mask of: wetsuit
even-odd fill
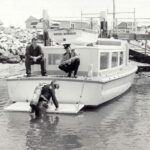
[[[52,100],[56,108],[58,107],[58,102],[55,95],[55,90],[52,84],[51,86],[48,85],[44,85],[42,89],[41,94],[39,101],[44,101],[48,103],[51,97],[52,99]]]
[[[35,110],[35,115],[38,116],[42,116],[40,115],[46,113],[46,109],[48,108],[48,104],[51,98],[52,98],[52,100],[56,108],[57,108],[59,107],[57,99],[55,95],[55,89],[52,84],[51,86],[49,85],[44,85],[42,88],[41,95],[39,99],[38,103],[34,110]]]

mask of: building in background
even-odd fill
[[[4,25],[3,24],[3,23],[0,19],[0,26]]]
[[[147,30],[147,26],[143,25],[142,26],[138,26],[137,29],[137,33],[145,34]]]
[[[40,20],[32,16],[31,16],[25,21],[26,25],[26,28],[29,29],[37,28],[37,26],[40,21]]]
[[[51,20],[50,23],[49,29],[57,29],[61,28],[59,29],[66,28],[81,29],[87,29],[98,30],[99,28],[98,21],[81,21],[83,22],[76,20]],[[26,20],[25,24],[26,22],[26,28],[29,29],[43,29],[43,18],[39,19],[36,18],[32,16],[31,16]]]
[[[0,31],[4,30],[3,23],[0,19]]]
[[[117,33],[135,33],[136,30],[137,32],[137,23],[133,22],[121,22],[121,23],[117,25],[116,30]]]

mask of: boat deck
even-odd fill
[[[70,77],[70,78],[66,76],[62,75],[52,75],[44,76],[38,75],[34,75],[30,77],[26,77],[26,75],[22,75],[12,76],[6,79],[9,81],[14,81],[18,80],[22,81],[29,80],[27,81],[32,80],[32,81],[35,80],[50,80],[65,81],[82,82],[87,82],[100,83],[109,82],[109,81],[124,77],[129,75],[134,72],[136,72],[137,68],[137,67],[135,64],[133,68],[133,64],[129,64],[125,67],[121,67],[120,69],[115,70],[111,69],[107,71],[103,72],[100,72],[98,76],[94,76],[90,77],[86,76],[79,76],[76,78]]]
[[[51,104],[49,104],[49,108],[47,110],[48,113],[63,114],[76,114],[85,106],[82,104],[59,104],[59,108],[56,110],[55,111],[55,106]],[[14,103],[4,108],[5,111],[10,112],[28,112],[32,111],[30,109],[30,103],[28,102],[18,102]]]

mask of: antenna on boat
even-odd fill
[[[108,34],[108,25],[106,17],[106,11],[101,11],[100,16],[100,33],[99,37],[102,38],[107,38]]]
[[[43,34],[44,46],[47,46],[48,45],[49,37],[48,29],[49,27],[49,16],[47,10],[44,9],[43,12]]]

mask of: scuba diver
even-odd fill
[[[45,83],[38,85],[38,87],[36,87],[34,92],[32,101],[30,103],[31,110],[31,114],[35,113],[36,118],[37,117],[41,117],[45,114],[48,107],[48,104],[51,98],[52,98],[52,100],[56,108],[56,110],[57,110],[59,106],[55,93],[55,89],[58,89],[59,88],[59,84],[55,83],[57,81],[53,81],[49,84],[45,84]]]

